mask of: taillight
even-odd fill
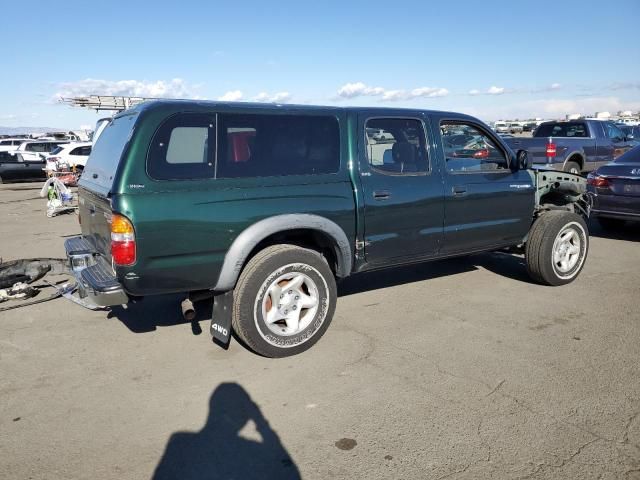
[[[595,187],[602,188],[606,188],[610,186],[610,184],[609,180],[605,177],[592,173],[590,173],[587,178],[587,181],[588,185],[591,185]]]
[[[546,150],[546,156],[549,157],[555,157],[556,155],[556,145],[552,142],[551,138],[549,138],[549,142],[547,143]]]
[[[133,265],[136,261],[136,253],[135,232],[132,223],[125,216],[114,213],[111,220],[111,253],[113,261],[116,265],[123,266],[128,266]]]

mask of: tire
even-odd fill
[[[624,226],[626,222],[620,219],[603,217],[596,217],[598,222],[602,229],[607,230],[613,230],[620,229]]]
[[[581,175],[581,169],[579,164],[575,162],[571,161],[570,161],[565,164],[564,171],[568,173],[576,174],[577,175]]]
[[[541,284],[556,286],[569,283],[575,279],[583,268],[587,256],[589,244],[588,228],[583,218],[576,213],[564,211],[550,211],[540,216],[532,225],[525,248],[525,255],[527,270],[531,278]]]
[[[242,271],[234,291],[232,318],[232,328],[243,343],[256,353],[270,358],[291,356],[307,350],[317,342],[328,328],[336,308],[337,292],[335,278],[327,262],[319,252],[293,245],[284,244],[268,247],[261,251],[250,260]],[[276,307],[277,300],[282,302]]]

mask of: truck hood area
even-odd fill
[[[569,206],[586,217],[590,216],[591,202],[587,192],[587,179],[579,175],[549,169],[537,168],[530,170],[534,176],[536,188],[536,206],[537,210],[551,209],[554,207],[566,208]]]

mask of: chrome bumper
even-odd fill
[[[69,238],[65,242],[65,248],[70,268],[77,282],[77,293],[82,302],[78,302],[90,308],[92,304],[99,307],[105,307],[126,304],[130,299],[119,282],[111,266],[99,255],[88,241],[83,236]]]

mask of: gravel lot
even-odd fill
[[[343,283],[335,319],[324,338],[313,349],[299,356],[280,360],[263,359],[247,351],[233,340],[227,352],[211,344],[207,321],[191,324],[180,320],[177,297],[148,299],[129,308],[93,313],[63,299],[0,313],[0,477],[10,479],[126,479],[159,478],[302,478],[513,479],[640,479],[640,227],[631,227],[612,236],[593,225],[589,259],[578,281],[562,288],[545,287],[529,283],[521,258],[502,254],[489,254],[356,276]],[[63,256],[63,238],[80,232],[76,214],[46,219],[44,200],[38,197],[40,184],[0,185],[0,255],[6,259]]]

